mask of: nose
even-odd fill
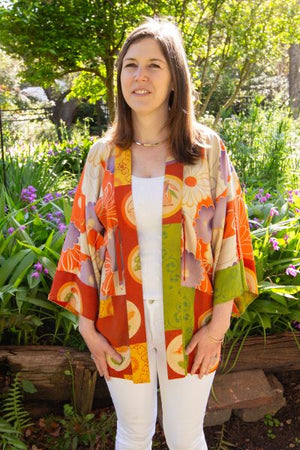
[[[142,80],[146,80],[147,76],[144,68],[140,65],[139,66],[138,65],[134,74],[134,79],[135,81]]]

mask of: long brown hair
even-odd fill
[[[123,96],[121,85],[121,75],[123,60],[130,46],[138,41],[147,38],[152,38],[157,41],[169,66],[173,83],[174,91],[170,92],[169,103],[169,114],[166,126],[170,129],[170,147],[173,155],[176,160],[187,164],[193,164],[199,157],[203,144],[201,141],[201,135],[195,119],[192,98],[192,86],[185,52],[183,46],[181,35],[177,27],[170,22],[164,19],[154,19],[148,18],[147,20],[131,32],[124,43],[119,55],[117,63],[117,109],[116,118],[108,134],[112,142],[122,148],[129,148],[133,140],[133,129],[131,109],[126,102]]]

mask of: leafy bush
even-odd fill
[[[224,120],[220,132],[226,142],[233,163],[241,180],[245,185],[257,188],[262,187],[274,190],[287,188],[294,189],[299,186],[300,167],[299,134],[299,123],[293,119],[289,109],[283,107],[279,108],[275,103],[266,109],[260,106],[260,101],[257,97],[257,101],[252,104],[247,115],[243,112],[238,115],[232,116]]]

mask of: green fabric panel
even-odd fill
[[[214,304],[223,303],[230,300],[235,299],[235,303],[238,309],[240,314],[242,314],[246,308],[256,296],[256,295],[250,292],[246,281],[244,267],[242,260],[238,264],[233,266],[216,272],[214,282]]]
[[[193,333],[194,315],[194,300],[195,292],[194,288],[181,287],[181,251],[180,247],[181,233],[181,223],[175,223],[171,224],[164,224],[162,232],[162,261],[163,283],[164,313],[165,331],[182,329],[185,346],[191,338]]]

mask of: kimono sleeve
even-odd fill
[[[214,256],[213,275],[214,297],[214,305],[232,300],[234,300],[232,316],[238,316],[244,312],[247,307],[258,295],[257,281],[252,244],[246,208],[239,180],[234,168],[231,163],[223,142],[218,136],[214,135],[212,142],[210,168],[215,208],[215,212],[212,225],[212,245]]]
[[[65,308],[76,315],[82,315],[89,319],[94,320],[98,317],[99,297],[98,293],[100,280],[100,274],[103,263],[102,259],[104,239],[104,230],[95,213],[95,205],[99,195],[103,170],[103,144],[99,140],[90,149],[75,195],[70,222],[48,299]]]

